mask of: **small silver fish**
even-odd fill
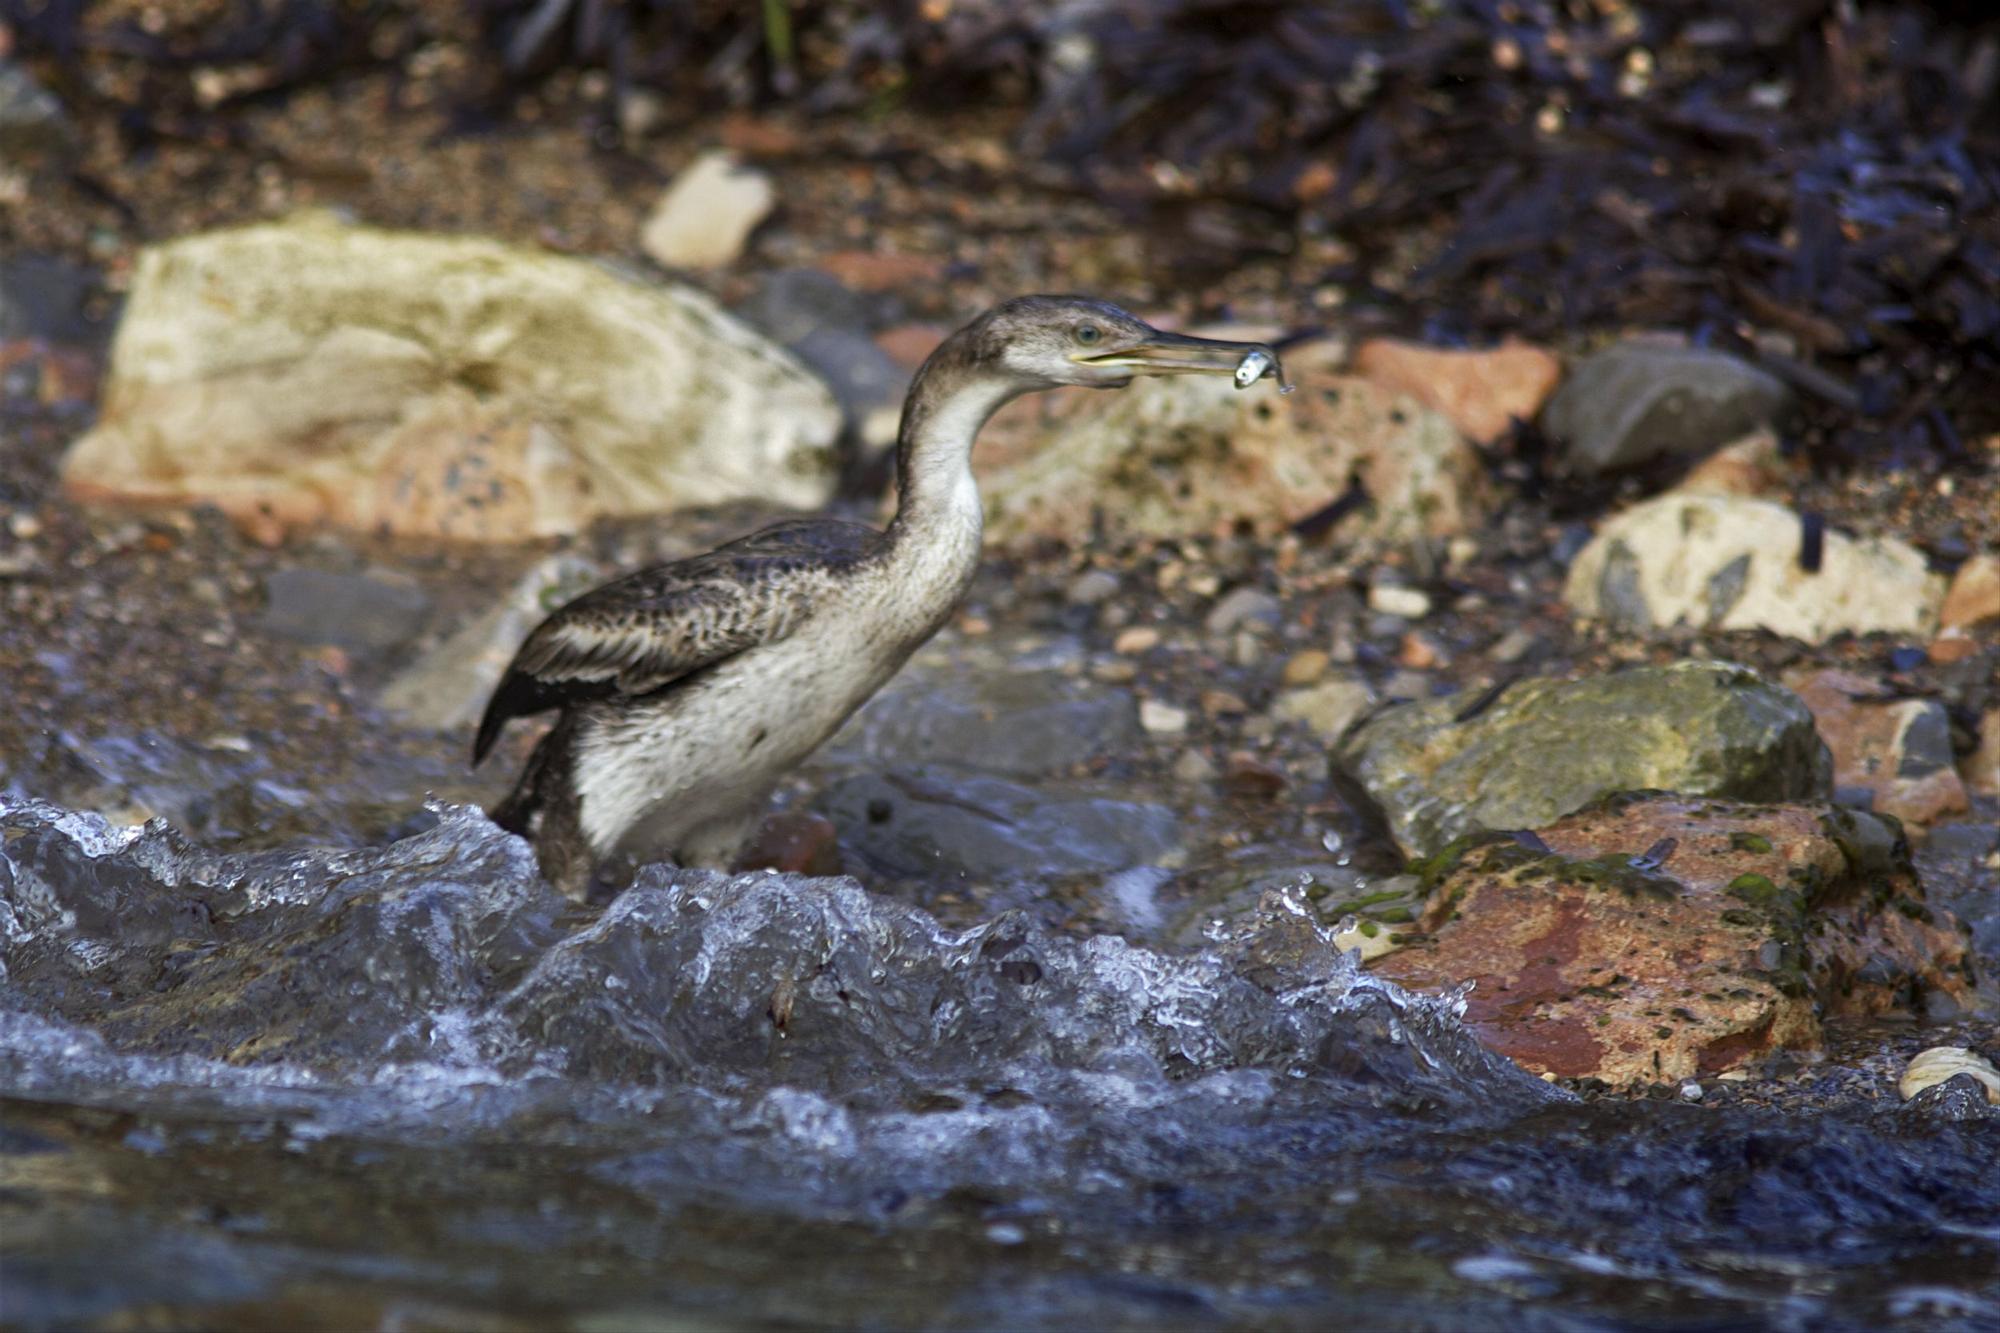
[[[1234,373],[1234,383],[1240,391],[1266,376],[1274,376],[1277,380],[1282,394],[1291,394],[1293,386],[1286,381],[1281,364],[1273,352],[1260,348],[1245,354]]]

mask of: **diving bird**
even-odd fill
[[[897,444],[898,509],[886,529],[822,518],[781,523],[697,556],[633,573],[584,594],[554,612],[527,636],[487,705],[473,746],[475,767],[511,719],[559,708],[559,717],[534,749],[511,794],[489,812],[497,824],[531,838],[544,876],[574,898],[586,893],[594,870],[613,856],[728,868],[748,842],[778,781],[825,740],[944,623],[975,577],[981,545],[982,506],[969,458],[976,434],[997,409],[1019,395],[1066,385],[1120,389],[1138,375],[1235,374],[1239,388],[1279,369],[1269,346],[1163,333],[1111,304],[1075,296],[1024,296],[999,304],[945,339],[917,371],[904,404]]]

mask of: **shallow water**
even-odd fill
[[[659,1325],[1315,1327],[1335,1318],[1421,1327],[1763,1324],[1780,1327],[1991,1328],[2000,1318],[2000,1123],[1963,1096],[1807,1115],[1650,1102],[1579,1102],[1483,1051],[1459,1026],[1452,1001],[1414,997],[1356,972],[1304,905],[1275,893],[1197,951],[1169,957],[1111,936],[1075,939],[1008,913],[961,932],[851,881],[649,870],[606,910],[573,909],[534,879],[525,848],[468,809],[436,807],[427,830],[380,849],[216,854],[159,825],[127,831],[35,801],[0,802],[0,1152],[1,1318],[22,1329],[137,1320],[168,1325],[620,1328]]]

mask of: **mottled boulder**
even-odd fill
[[[1955,1013],[1975,983],[1963,931],[1948,913],[1926,904],[1895,821],[1818,804],[1756,806],[1654,793],[1613,799],[1542,829],[1526,844],[1501,834],[1464,838],[1417,867],[1432,889],[1418,928],[1429,935],[1374,963],[1372,971],[1416,988],[1441,988],[1472,980],[1466,1019],[1486,1043],[1535,1072],[1631,1085],[1719,1074],[1779,1048],[1815,1049],[1826,1016]]]
[[[1013,445],[1008,424],[996,421],[993,441],[980,454],[990,533],[999,541],[1041,537],[1071,538],[1100,518],[1113,533],[1162,538],[1240,525],[1273,533],[1321,509],[1359,482],[1372,502],[1345,517],[1336,535],[1395,543],[1456,533],[1481,520],[1486,508],[1479,457],[1444,415],[1340,370],[1338,345],[1323,342],[1286,352],[1285,365],[1298,390],[1284,396],[1268,381],[1239,392],[1225,376],[1143,379],[1121,393],[1072,396],[1039,408],[1040,438]]]
[[[1675,492],[1644,502],[1606,521],[1569,568],[1564,597],[1578,615],[1635,631],[1681,624],[1725,630],[1761,629],[1815,643],[1839,633],[1887,632],[1927,638],[1936,626],[1945,581],[1929,571],[1921,551],[1889,537],[1851,538],[1838,532],[1823,531],[1817,569],[1806,568],[1803,524],[1787,506],[1737,496]]]
[[[1350,735],[1335,756],[1384,809],[1395,838],[1411,855],[1433,852],[1464,833],[1536,827],[1616,792],[1650,788],[1702,795],[1771,801],[1825,798],[1831,791],[1831,763],[1807,709],[1793,694],[1749,669],[1724,662],[1696,661],[1568,681],[1537,677],[1511,685],[1487,708],[1461,721],[1466,699],[1445,698],[1388,709]]]
[[[1788,674],[1786,682],[1808,706],[1833,758],[1836,789],[1845,803],[1861,803],[1910,823],[1929,824],[1944,815],[1968,809],[1965,787],[1955,768],[1949,716],[1937,700],[1893,698],[1880,684],[1848,672],[1825,668]]]
[[[1776,421],[1788,410],[1791,395],[1783,384],[1765,372],[1725,353],[1647,341],[1633,341],[1613,346],[1581,360],[1549,403],[1543,418],[1544,429],[1564,443],[1566,464],[1575,473],[1591,475],[1624,470],[1663,456],[1699,456],[1761,425]]]
[[[71,494],[92,501],[216,504],[267,537],[315,525],[471,540],[505,541],[575,532],[597,516],[640,514],[746,498],[813,508],[832,494],[839,411],[827,389],[795,360],[689,287],[631,282],[598,265],[464,236],[435,236],[348,226],[312,213],[285,222],[196,234],[142,253],[118,333],[99,426],[72,446],[62,470]]]

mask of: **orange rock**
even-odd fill
[[[1936,701],[1888,698],[1879,684],[1848,672],[1831,669],[1790,673],[1784,680],[1813,712],[1815,724],[1834,759],[1835,787],[1860,787],[1874,793],[1873,809],[1913,823],[1927,824],[1946,814],[1967,810],[1965,787],[1953,766],[1948,717]]]
[[[1722,1073],[1778,1048],[1816,1049],[1824,1016],[1888,1014],[1935,992],[1959,1002],[1969,998],[1973,979],[1962,930],[1948,913],[1926,904],[1899,833],[1886,820],[1822,805],[1759,806],[1668,796],[1615,799],[1564,818],[1538,833],[1546,853],[1501,834],[1454,844],[1427,868],[1436,881],[1418,928],[1430,934],[1371,966],[1408,987],[1441,988],[1472,980],[1466,1019],[1484,1042],[1534,1072],[1631,1086]]]
[[[1550,352],[1524,343],[1509,342],[1496,349],[1477,351],[1439,349],[1392,339],[1370,339],[1357,348],[1354,359],[1355,372],[1384,389],[1405,393],[1446,415],[1470,440],[1488,444],[1509,429],[1512,419],[1532,420],[1561,378],[1561,362]]]
[[[897,364],[914,373],[944,339],[948,331],[941,326],[927,323],[917,323],[894,326],[876,335],[875,342]]]
[[[824,255],[817,262],[817,267],[855,290],[866,292],[905,290],[941,281],[945,270],[945,261],[934,256],[886,253],[866,250],[845,250]]]
[[[1794,480],[1802,468],[1782,457],[1776,435],[1768,429],[1760,429],[1710,454],[1690,470],[1679,486],[1679,490],[1763,498],[1788,496]]]
[[[2000,555],[1981,553],[1966,561],[1958,570],[1950,585],[1940,615],[1941,628],[1969,628],[2000,618]]]
[[[776,813],[766,820],[753,844],[745,853],[740,865],[743,870],[774,869],[782,872],[815,875],[836,875],[841,869],[837,827],[828,819],[812,811],[789,809]]]

